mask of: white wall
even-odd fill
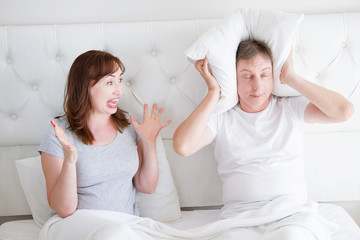
[[[307,14],[350,12],[360,11],[360,0],[339,0],[335,1],[323,0],[299,0],[295,1],[291,0],[0,0],[0,25],[48,24],[65,23],[115,22],[122,21],[163,20],[178,19],[209,18],[220,18],[238,8],[245,7],[252,7],[279,10],[291,12],[301,12]]]

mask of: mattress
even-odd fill
[[[333,240],[360,240],[360,228],[353,220],[344,209],[336,205],[331,204],[321,203],[319,206],[319,213],[327,219],[339,225],[338,231],[333,236]],[[33,220],[19,220],[5,223],[0,226],[0,240],[33,240],[38,239],[38,236],[41,229]],[[214,210],[204,210],[182,211],[182,218],[177,221],[168,224],[178,229],[184,230],[201,226],[219,220],[220,209],[216,209]],[[238,229],[240,235],[249,237],[248,239],[260,239],[262,234],[259,228],[248,228],[244,229]],[[247,239],[242,238],[243,240]]]

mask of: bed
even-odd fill
[[[189,20],[78,24],[10,26],[0,26],[0,215],[3,219],[10,216],[24,216],[28,218],[4,223],[0,226],[0,239],[25,240],[38,239],[46,214],[44,196],[44,181],[39,174],[41,170],[37,150],[43,133],[48,128],[53,117],[62,113],[63,92],[68,70],[75,57],[89,49],[106,50],[119,57],[125,63],[124,89],[120,104],[122,108],[138,117],[142,114],[143,103],[156,103],[164,108],[163,119],[171,119],[172,123],[162,131],[157,143],[158,156],[163,159],[160,166],[163,179],[154,196],[142,195],[137,196],[145,216],[157,220],[164,231],[195,229],[204,234],[206,227],[218,220],[222,201],[222,184],[216,173],[216,162],[213,157],[211,145],[206,147],[190,157],[181,157],[172,150],[172,136],[176,128],[192,111],[202,99],[206,91],[206,85],[191,63],[185,58],[184,51],[206,31],[221,21],[220,19],[195,19]],[[338,227],[331,238],[335,240],[351,240],[360,239],[360,165],[360,35],[358,28],[360,21],[360,13],[338,13],[336,14],[306,15],[299,27],[292,43],[295,59],[295,67],[310,80],[339,92],[348,98],[355,105],[355,112],[352,118],[345,123],[326,125],[308,125],[304,136],[305,156],[305,171],[310,201],[319,202],[317,206],[320,215],[336,223]],[[260,239],[262,229],[245,228],[236,231],[244,231],[248,239]],[[235,231],[223,236],[212,234],[212,239],[229,239],[239,233]],[[202,234],[190,239],[204,239]]]

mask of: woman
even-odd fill
[[[139,125],[133,116],[129,116],[126,112],[118,108],[118,102],[122,92],[122,76],[125,70],[124,66],[119,59],[106,52],[100,51],[88,51],[77,57],[71,67],[69,72],[64,102],[64,115],[51,122],[54,126],[45,135],[39,148],[43,170],[45,176],[49,206],[61,217],[70,216],[77,209],[95,209],[119,211],[135,215],[139,215],[135,202],[135,187],[139,192],[152,193],[156,189],[159,173],[155,141],[161,129],[169,124],[170,120],[164,123],[160,123],[162,108],[157,112],[157,107],[154,103],[150,118],[148,114],[148,107],[145,103],[144,110],[143,123]]]

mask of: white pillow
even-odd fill
[[[141,216],[151,218],[160,221],[173,221],[179,219],[181,215],[177,192],[172,176],[161,138],[157,138],[157,155],[158,157],[160,174],[157,188],[154,194],[150,194],[136,193],[136,199]],[[51,210],[47,201],[46,186],[45,179],[42,171],[41,160],[40,156],[37,156],[15,161],[21,183],[33,217],[37,225],[41,226],[48,220]]]
[[[194,62],[199,59],[208,58],[210,67],[221,88],[221,96],[213,114],[218,114],[226,111],[230,109],[238,103],[237,85],[236,78],[236,53],[239,43],[244,40],[251,39],[261,40],[267,43],[272,51],[274,62],[274,87],[273,94],[280,96],[295,96],[300,94],[286,85],[282,85],[279,78],[282,66],[287,58],[290,52],[294,36],[298,26],[304,18],[304,14],[295,14],[266,10],[245,8],[238,10],[224,18],[221,22],[210,29],[201,36],[185,53],[189,61]]]
[[[32,214],[33,218],[37,225],[42,226],[47,220],[50,216],[51,210],[48,204],[47,198],[45,178],[42,169],[40,156],[36,156],[15,161],[16,165],[21,184],[23,189]]]

